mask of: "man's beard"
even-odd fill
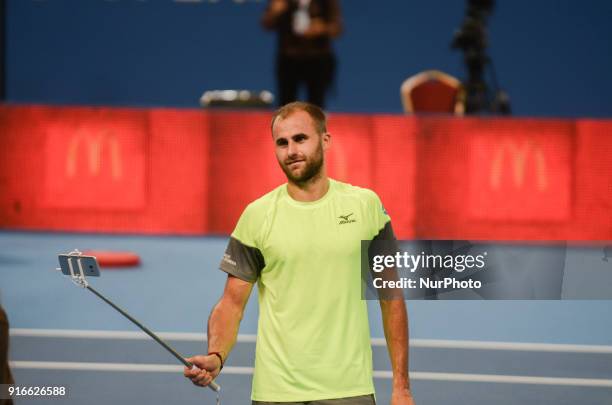
[[[295,175],[291,170],[288,165],[284,164],[284,163],[280,165],[285,174],[290,182],[300,185],[305,184],[320,174],[324,159],[323,154],[322,145],[320,142],[314,155],[310,158],[307,157],[304,162],[304,167],[300,174]]]

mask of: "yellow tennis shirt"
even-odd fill
[[[257,282],[259,297],[259,315],[255,367],[252,390],[252,400],[278,402],[295,402],[356,396],[374,393],[372,377],[372,358],[366,301],[361,300],[360,240],[370,240],[383,234],[392,235],[389,218],[376,194],[371,191],[330,179],[330,187],[325,196],[315,202],[297,202],[288,195],[286,184],[275,189],[247,206],[232,234],[220,267],[223,271],[250,282]]]

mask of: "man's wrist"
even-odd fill
[[[410,388],[403,387],[403,388],[397,387],[399,388],[394,387],[392,390],[392,396],[398,398],[403,398],[407,397],[412,398],[412,393],[410,389]]]
[[[410,391],[410,382],[407,377],[403,376],[393,377],[393,384],[392,386],[393,390],[405,390],[403,389]]]
[[[213,355],[217,357],[219,361],[219,371],[221,371],[224,365],[224,359],[221,353],[216,351],[212,351],[207,354],[209,355]]]

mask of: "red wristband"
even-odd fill
[[[208,355],[216,355],[219,359],[221,364],[220,367],[220,371],[221,371],[224,365],[224,361],[222,355],[218,352],[209,352]]]

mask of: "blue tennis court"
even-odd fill
[[[93,286],[163,337],[185,356],[201,353],[205,346],[205,320],[221,293],[226,275],[216,268],[226,245],[226,237],[155,237],[52,233],[2,232],[0,236],[0,295],[11,323],[10,359],[16,382],[21,385],[55,385],[68,387],[69,395],[53,402],[70,404],[135,403],[216,403],[212,391],[195,387],[182,376],[182,366],[152,340],[91,293],[76,286],[57,271],[56,255],[75,249],[105,249],[134,251],[140,255],[143,264],[134,268],[103,270],[101,279],[90,279]],[[411,333],[410,369],[414,393],[419,404],[461,403],[466,404],[612,404],[612,325],[609,314],[612,302],[603,301],[408,301]],[[257,312],[256,298],[252,296],[241,326],[238,342],[218,380],[222,387],[222,404],[249,404]],[[389,403],[391,376],[377,303],[369,305],[378,404]],[[23,404],[38,400],[17,400]]]

